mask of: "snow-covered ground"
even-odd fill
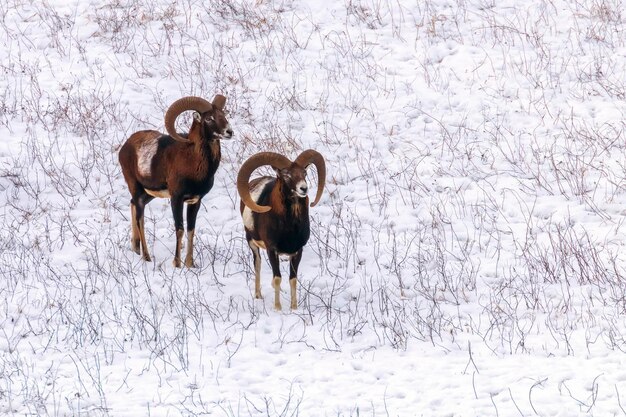
[[[541,0],[533,2],[478,0],[205,1],[125,0],[2,0],[0,10],[0,415],[57,416],[626,416],[626,86],[626,4],[621,0]],[[174,269],[172,263],[175,239],[169,201],[161,198],[148,205],[146,227],[153,262],[147,263],[130,250],[129,196],[116,158],[119,147],[136,129],[163,129],[163,114],[171,102],[187,94],[210,98],[224,93],[236,140],[221,143],[223,157],[213,190],[204,198],[196,232],[196,269]],[[256,151],[278,151],[292,158],[309,147],[324,154],[329,172],[321,204],[311,210],[312,233],[300,269],[298,310],[273,311],[270,267],[263,257],[263,300],[255,300],[251,253],[244,240],[234,181],[240,164]],[[283,306],[288,306],[289,289],[284,279]]]

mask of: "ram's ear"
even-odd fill
[[[215,96],[212,103],[213,106],[221,111],[223,111],[225,106],[226,98],[225,96],[219,94]]]
[[[196,122],[200,122],[202,118],[201,114],[199,112],[195,112],[194,110],[193,114],[193,118]]]

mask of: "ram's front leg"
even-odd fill
[[[188,203],[187,208],[187,252],[185,260],[185,267],[192,268],[196,266],[193,258],[194,244],[194,239],[196,220],[199,209],[201,205],[200,200],[196,201],[198,202],[192,204]]]
[[[301,260],[302,254],[302,249],[290,258],[290,274],[289,278],[291,297],[291,310],[297,309],[297,273],[299,264]]]
[[[280,271],[280,265],[279,256],[277,252],[268,249],[268,256],[271,267],[273,272],[273,276],[272,285],[274,289],[275,293],[275,309],[279,311],[282,310],[280,299],[280,288],[282,279]]]
[[[174,219],[176,235],[176,241],[175,254],[173,262],[174,267],[181,268],[181,255],[180,257],[184,232],[183,213],[184,199],[178,196],[171,196],[171,206]]]

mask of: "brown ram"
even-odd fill
[[[196,219],[201,204],[201,200],[213,187],[215,173],[221,160],[220,139],[231,139],[233,132],[224,114],[225,97],[217,94],[211,103],[200,97],[185,97],[176,101],[170,106],[165,115],[165,127],[169,136],[153,130],[140,131],[131,135],[119,150],[119,160],[125,180],[131,195],[131,220],[132,230],[131,247],[138,254],[143,253],[143,258],[147,261],[151,260],[147,247],[144,228],[144,211],[146,204],[156,197],[170,198],[176,233],[176,245],[173,263],[175,267],[181,267],[181,259],[180,255],[184,231],[183,218],[183,205],[187,202],[187,252],[184,264],[188,267],[194,266],[193,253],[193,242]],[[193,110],[193,120],[188,134],[180,135],[175,131],[175,122],[179,115],[188,110]]]
[[[305,150],[293,162],[284,156],[273,152],[264,152],[253,155],[241,166],[237,180],[237,186],[241,201],[240,209],[243,220],[247,242],[252,251],[255,271],[255,298],[261,298],[260,283],[260,270],[261,266],[260,249],[266,249],[273,272],[272,284],[275,291],[275,308],[281,311],[280,294],[281,275],[279,265],[279,257],[286,256],[290,262],[289,278],[291,293],[291,309],[297,309],[297,298],[296,291],[298,266],[301,260],[303,248],[309,238],[310,233],[306,173],[307,166],[314,164],[318,174],[318,184],[316,197],[311,206],[315,206],[320,200],[325,183],[326,171],[324,158],[316,150]],[[249,181],[250,176],[255,169],[266,165],[272,166],[276,173],[276,177],[265,176]]]

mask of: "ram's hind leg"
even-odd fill
[[[154,198],[144,192],[132,200],[134,203],[131,209],[134,215],[133,223],[133,245],[135,245],[135,239],[137,236],[135,233],[137,233],[143,257],[145,261],[151,261],[151,258],[149,254],[145,235],[144,220],[145,205]]]
[[[260,280],[261,262],[260,250],[258,246],[254,242],[253,240],[249,239],[248,242],[249,245],[253,254],[253,260],[255,275],[255,298],[262,299],[261,286]]]
[[[136,218],[136,209],[135,204],[131,201],[130,208],[131,206],[131,216],[130,220],[131,226],[131,248],[136,254],[141,254],[141,249],[140,247],[141,241],[139,229]]]
[[[254,298],[260,299],[264,297],[261,294],[261,251],[259,247],[253,239],[246,233],[246,239],[248,242],[248,247],[249,245],[252,252],[252,261],[254,264]]]

